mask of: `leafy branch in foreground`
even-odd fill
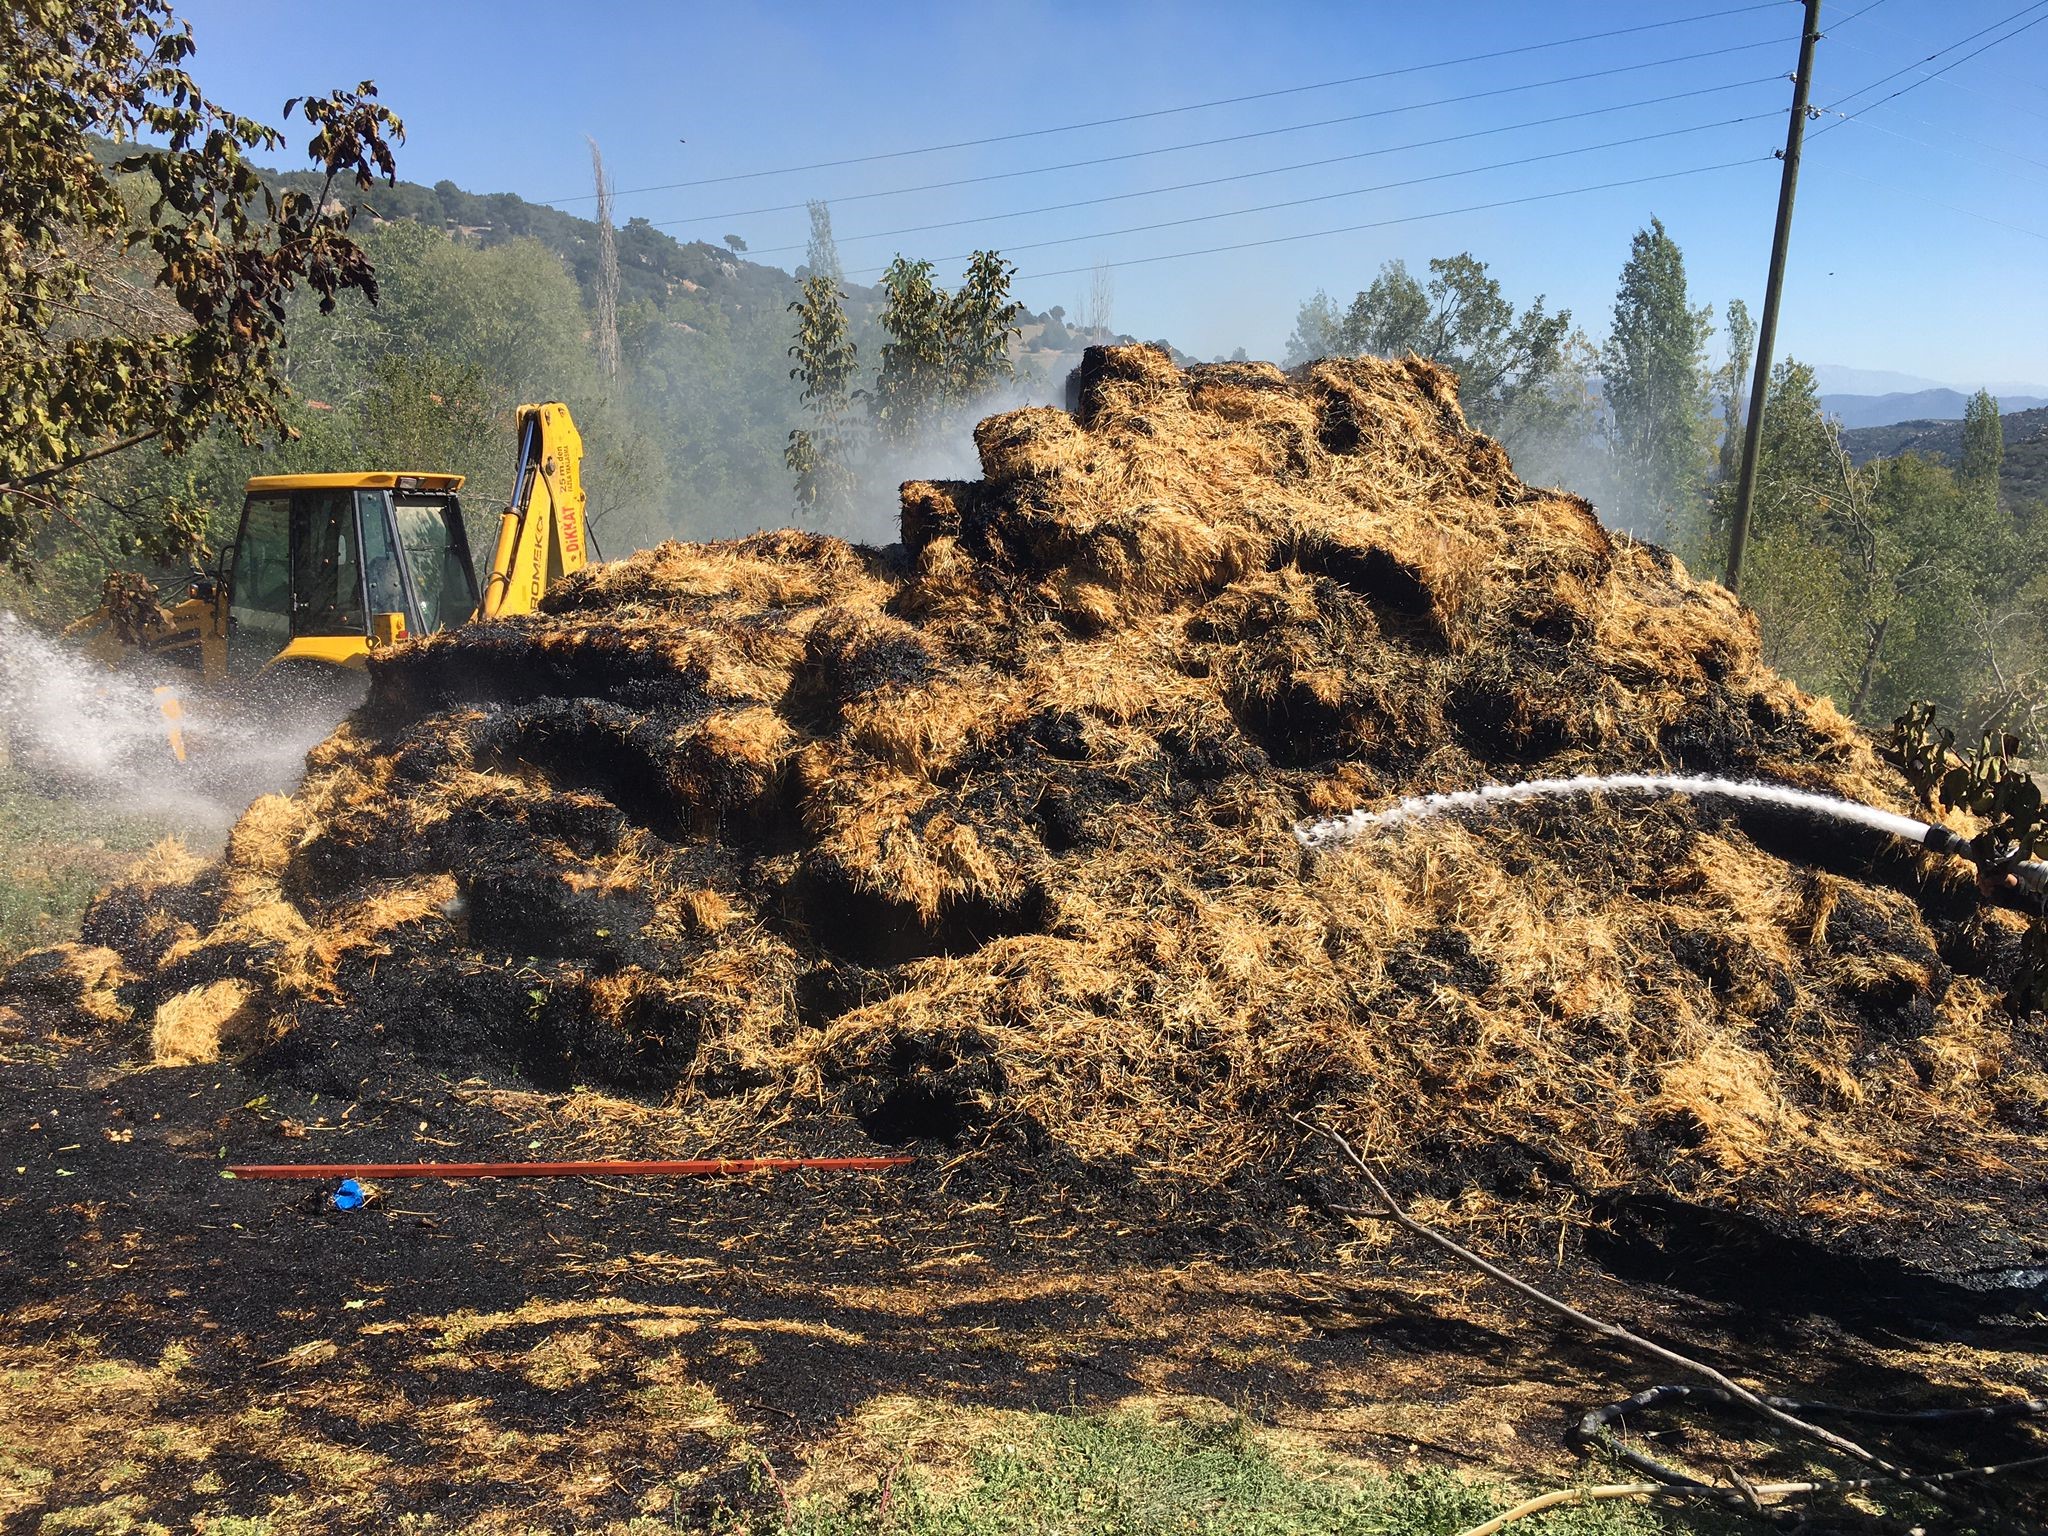
[[[374,84],[286,101],[283,112],[310,125],[309,157],[326,175],[318,192],[274,189],[246,156],[283,146],[281,132],[208,101],[184,66],[195,43],[166,0],[19,0],[0,27],[0,74],[9,84],[0,112],[0,557],[22,569],[32,540],[77,495],[80,470],[153,439],[175,453],[218,424],[252,435],[281,428],[287,299],[304,286],[327,313],[351,290],[376,302],[375,271],[349,232],[355,208],[332,194],[344,178],[360,190],[396,176],[390,140],[404,138],[401,122],[377,100]],[[193,528],[173,518],[144,542],[165,559],[193,541]],[[109,166],[94,151],[99,139],[138,147]]]
[[[1973,860],[1994,879],[2002,868],[2048,855],[2048,811],[2039,785],[2023,765],[2024,740],[2012,734],[1986,732],[1968,758],[1957,752],[1953,730],[1936,726],[1936,706],[1923,701],[1911,705],[1892,723],[1889,751],[1923,802],[1933,811],[1960,810],[1982,820],[1985,826],[1970,839]],[[2048,912],[2036,910],[2021,944],[2013,1001],[2024,1008],[2048,1005]],[[2018,883],[2007,873],[2002,880],[2007,887]]]

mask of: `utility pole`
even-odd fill
[[[1739,592],[1741,566],[1749,530],[1767,391],[1772,361],[1784,270],[1788,251],[1800,155],[1808,116],[1812,63],[1819,32],[1821,0],[1804,0],[1804,22],[1786,147],[1782,154],[1783,168],[1766,292],[1760,324],[1725,582],[1729,590]]]

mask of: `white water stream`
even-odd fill
[[[1932,829],[1928,822],[1837,797],[1780,785],[1699,775],[1618,774],[1544,779],[1408,798],[1376,813],[1360,809],[1333,818],[1297,823],[1294,834],[1309,851],[1323,851],[1347,844],[1374,830],[1388,830],[1450,812],[1475,811],[1534,800],[1567,798],[1602,793],[1709,796],[1781,806],[1876,830],[1910,842],[1923,843]],[[2011,870],[2030,889],[2048,887],[2048,864],[2022,863]]]

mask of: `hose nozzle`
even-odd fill
[[[1982,878],[1995,882],[1999,876],[2009,876],[2021,887],[2037,895],[2048,890],[2048,863],[2035,860],[1984,860],[1969,840],[1945,826],[1932,825],[1922,839],[1923,845],[1934,851],[1962,858],[1977,865]]]

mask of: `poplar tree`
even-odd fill
[[[1714,388],[1720,406],[1721,438],[1716,479],[1725,483],[1738,478],[1748,405],[1747,391],[1754,362],[1756,328],[1743,299],[1730,299],[1724,312],[1727,347],[1723,366],[1715,373]]]
[[[835,290],[844,282],[844,275],[833,231],[829,205],[824,200],[811,200],[806,203],[810,227],[806,257],[808,276],[826,278]]]
[[[1966,403],[1958,479],[1965,494],[1988,504],[1996,504],[2004,447],[1999,402],[1987,391],[1981,389]]]
[[[1636,520],[1659,528],[1666,540],[1688,531],[1701,504],[1711,436],[1705,343],[1712,330],[1712,306],[1694,309],[1689,302],[1682,252],[1658,219],[1633,239],[1630,259],[1622,271],[1610,338],[1602,357],[1613,439],[1624,484],[1632,490]]]

